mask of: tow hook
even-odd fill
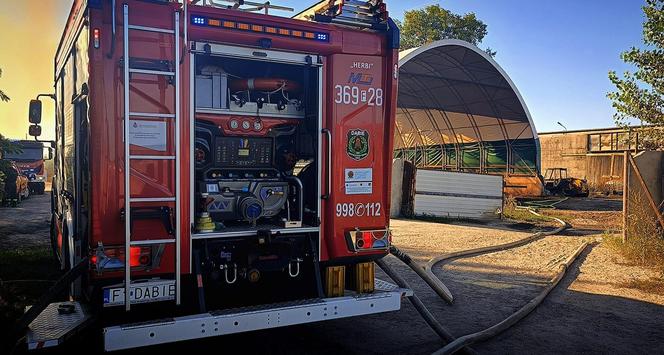
[[[294,278],[298,276],[300,272],[300,263],[304,260],[300,258],[297,258],[289,262],[288,267],[288,272],[290,277]],[[293,272],[293,264],[295,264],[295,272]]]
[[[232,266],[233,272],[233,276],[232,281],[229,277],[229,268],[232,268],[227,264],[222,264],[219,266],[220,270],[224,271],[225,280],[228,284],[232,284],[236,282],[237,280],[237,264],[233,263]]]
[[[59,314],[63,315],[67,315],[76,313],[75,305],[73,304],[60,304],[57,309]]]

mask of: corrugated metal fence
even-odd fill
[[[503,177],[498,175],[490,175],[418,169],[415,175],[415,185],[414,214],[441,217],[482,219],[489,218],[500,218],[499,212],[503,207]]]

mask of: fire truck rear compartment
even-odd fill
[[[344,161],[361,170],[375,163],[375,174],[390,175],[381,154],[366,155],[361,167],[347,158],[341,143],[349,129],[390,131],[393,121],[396,81],[385,80],[379,69],[392,66],[398,45],[385,40],[386,25],[362,23],[359,27],[346,20],[318,25],[310,19],[278,19],[216,6],[208,2],[127,0],[123,1],[75,1],[55,58],[55,90],[58,150],[56,169],[53,240],[61,241],[62,268],[70,268],[44,299],[55,299],[57,291],[69,288],[73,302],[33,305],[22,320],[33,334],[27,337],[30,348],[57,345],[88,320],[88,312],[102,325],[106,351],[399,310],[401,297],[408,292],[366,276],[360,288],[344,282],[347,266],[355,272],[381,254],[369,251],[360,258],[350,257],[341,231],[360,226],[384,227],[381,214],[356,222],[333,215],[341,190],[330,187]],[[355,110],[353,102],[336,103],[331,88],[342,85],[349,90],[372,81],[371,90],[393,94],[383,102],[392,106],[389,111],[371,100],[355,115],[352,127],[343,119],[345,110]],[[372,206],[387,203],[374,192],[347,199],[372,198]],[[372,143],[390,152],[391,140],[372,139]],[[367,140],[364,148],[378,152]],[[387,35],[388,40],[398,38],[398,32]],[[386,14],[383,6],[370,6]],[[323,83],[329,94],[323,100]],[[323,105],[327,112],[323,129]],[[389,112],[390,119],[378,120]]]
[[[192,249],[204,282],[206,302],[222,299],[225,306],[234,306],[272,300],[276,294],[284,295],[283,301],[318,296],[320,275],[318,268],[319,229],[318,198],[321,180],[318,168],[319,110],[319,68],[305,63],[291,64],[262,60],[214,55],[196,55],[194,69],[195,136],[194,141],[194,196]],[[262,292],[246,292],[259,286]],[[281,292],[286,288],[292,292]]]

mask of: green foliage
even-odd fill
[[[9,161],[2,159],[5,153],[9,152],[12,153],[20,152],[20,147],[10,141],[0,134],[0,202],[2,202],[5,196],[5,189],[7,181],[13,181],[16,177],[16,172],[11,166]]]
[[[516,198],[510,196],[505,199],[502,214],[504,219],[510,220],[522,223],[531,223],[540,226],[544,225],[549,226],[554,225],[558,227],[557,222],[554,222],[552,218],[557,218],[571,225],[569,216],[557,212],[555,208],[555,203],[540,201],[540,205],[536,205],[533,201],[520,203]],[[536,215],[530,212],[525,206],[529,206],[540,215]]]
[[[517,200],[513,197],[507,197],[504,203],[502,214],[503,218],[516,221],[523,222],[537,223],[542,222],[549,222],[551,219],[543,216],[538,216],[531,213],[525,208],[519,208],[519,204]]]
[[[1,90],[0,91],[0,101],[7,102],[11,99]],[[0,77],[2,77],[2,69],[0,69]]]
[[[17,153],[21,152],[20,147],[17,145],[13,143],[1,134],[0,135],[0,158],[1,158],[7,153]]]
[[[616,123],[621,126],[626,126],[631,118],[635,118],[649,125],[664,125],[664,0],[647,0],[643,9],[645,16],[645,21],[643,25],[643,35],[644,49],[633,47],[621,54],[622,60],[637,67],[635,72],[625,72],[621,78],[615,71],[609,72],[609,78],[616,87],[617,91],[606,94],[613,102],[613,106],[617,112],[614,116]],[[646,148],[656,149],[664,146],[664,132],[660,129],[651,128],[644,131],[641,137]]]
[[[403,24],[397,21],[397,24],[401,31],[401,45],[402,49],[407,49],[416,47],[440,40],[445,39],[459,39],[478,45],[487,34],[487,25],[477,18],[474,13],[469,13],[462,15],[456,14],[437,5],[428,5],[422,9],[418,9],[410,10],[405,12]],[[497,53],[488,48],[484,51],[493,56]]]

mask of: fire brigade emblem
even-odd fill
[[[357,161],[361,160],[367,157],[369,152],[369,134],[367,131],[360,129],[353,129],[348,132],[347,139],[347,152],[348,156]]]

